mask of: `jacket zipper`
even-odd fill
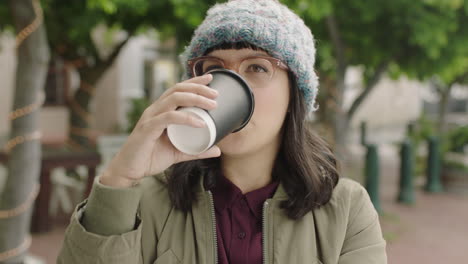
[[[211,192],[212,191],[208,191],[209,195],[210,204],[212,223],[212,230],[214,245],[214,256],[215,264],[218,264],[218,260],[217,251],[218,246],[217,242],[216,221],[215,210],[213,196]]]
[[[267,224],[267,209],[269,204],[266,200],[263,205],[262,223],[262,227],[263,231],[262,230],[263,250],[263,264],[267,264],[267,260],[268,254],[266,242],[267,240],[267,229],[268,231]],[[208,191],[209,195],[211,213],[212,223],[212,230],[214,245],[214,254],[215,264],[219,263],[218,262],[217,250],[218,246],[217,242],[216,221],[213,196],[211,192],[212,191]]]
[[[262,224],[262,232],[263,250],[263,263],[266,264],[267,264],[267,259],[268,255],[267,244],[266,245],[267,239],[267,229],[268,231],[267,224],[267,209],[269,204],[268,201],[265,201],[263,205]]]

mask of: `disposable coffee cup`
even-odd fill
[[[255,103],[253,92],[244,79],[234,71],[223,69],[217,69],[207,73],[212,74],[213,79],[208,86],[218,91],[217,104],[217,108],[209,111],[198,107],[181,107],[176,110],[180,111],[189,112],[206,123],[206,127],[200,128],[184,125],[172,124],[167,127],[167,134],[172,144],[180,151],[190,155],[197,155],[203,153],[228,135],[239,131],[247,125],[254,111]]]

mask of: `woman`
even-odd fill
[[[169,89],[145,111],[127,141],[102,174],[97,178],[89,198],[77,207],[67,231],[63,248],[58,259],[58,263],[264,263],[386,263],[385,242],[382,236],[378,216],[365,190],[357,183],[339,177],[335,158],[326,144],[307,127],[305,121],[307,114],[315,110],[314,102],[317,91],[317,77],[314,72],[315,50],[312,34],[299,17],[277,1],[269,0],[240,0],[216,5],[209,10],[206,18],[196,31],[190,44],[181,57],[186,70],[185,80]],[[215,146],[198,156],[190,156],[177,151],[168,140],[165,129],[170,124],[183,124],[201,128],[205,124],[187,114],[175,111],[178,106],[197,106],[208,110],[216,108],[217,92],[207,86],[213,78],[208,71],[214,68],[226,68],[237,72],[244,77],[252,88],[255,98],[255,110],[249,124],[240,131],[226,137]]]

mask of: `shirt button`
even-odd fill
[[[238,234],[238,238],[241,239],[245,238],[246,234],[245,232],[241,232]]]

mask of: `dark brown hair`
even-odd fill
[[[280,181],[289,198],[281,204],[290,218],[297,219],[314,209],[326,204],[331,198],[332,192],[338,181],[339,177],[336,158],[327,143],[308,126],[306,119],[307,112],[306,105],[301,92],[296,88],[294,75],[289,71],[289,79],[291,84],[289,110],[283,125],[283,137],[273,170],[272,176],[274,180]],[[176,208],[185,211],[191,210],[192,203],[196,200],[196,188],[202,174],[205,175],[204,187],[210,190],[216,183],[216,178],[221,174],[220,157],[208,159],[182,162],[169,167],[167,175],[167,184],[171,201]],[[262,50],[248,43],[240,42],[236,43],[224,43],[206,51],[205,54],[217,49],[235,49],[250,48],[256,50]]]

